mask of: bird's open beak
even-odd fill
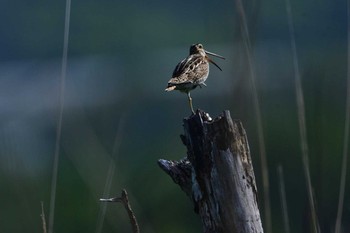
[[[208,57],[207,56],[208,61],[215,65],[216,67],[222,71],[222,69],[212,60]]]
[[[224,57],[217,54],[211,52],[205,51],[206,54],[211,55],[222,59],[226,59]],[[214,63],[213,62],[213,64],[214,64]]]
[[[211,55],[222,59],[226,59],[224,57],[217,54],[211,52],[205,51],[206,54]],[[222,69],[212,60],[208,57],[208,61],[215,65],[216,67],[222,71]]]

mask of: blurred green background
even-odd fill
[[[234,1],[144,1],[72,0],[69,42],[68,63],[57,186],[54,231],[59,232],[131,232],[126,213],[120,204],[107,205],[105,219],[101,215],[103,208],[98,199],[107,196],[119,196],[122,188],[126,188],[143,233],[161,232],[166,233],[201,232],[200,221],[187,197],[156,164],[159,158],[179,160],[187,154],[178,136],[183,132],[182,119],[190,115],[186,96],[177,92],[165,93],[164,89],[177,63],[188,55],[189,45],[202,42],[207,50],[225,56],[226,60],[216,60],[224,72],[212,67],[206,87],[192,92],[194,107],[208,111],[213,118],[227,108],[233,117],[241,119],[247,131],[258,185],[261,216],[264,212],[259,150],[257,140],[257,130],[247,61],[240,31],[240,23]],[[0,232],[42,232],[39,202],[43,200],[47,218],[49,214],[50,193],[59,105],[60,79],[63,40],[65,1],[12,1],[4,0],[0,17],[0,194]],[[345,114],[347,55],[347,22],[346,1],[333,0],[307,1],[292,1],[296,42],[305,99],[306,119],[310,156],[310,167],[320,225],[323,232],[333,232],[337,208]],[[284,169],[287,201],[292,232],[307,232],[308,199],[302,166],[295,96],[294,74],[285,4],[285,0],[253,1],[244,1],[252,46],[268,161],[273,232],[283,232],[282,214],[276,168],[280,163]],[[349,182],[347,182],[343,221],[344,232],[350,232],[350,217]],[[115,165],[110,194],[103,194],[111,165]]]

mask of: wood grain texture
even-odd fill
[[[187,148],[187,157],[180,161],[175,161],[159,160],[158,163],[165,172],[172,177],[173,181],[179,185],[186,194],[193,201],[195,212],[198,213],[202,221],[203,229],[203,233],[262,233],[263,231],[257,201],[257,191],[252,163],[246,134],[241,122],[238,120],[232,120],[229,111],[224,111],[222,115],[213,120],[203,111],[197,110],[196,114],[188,118],[184,119],[184,128],[185,134],[180,137]]]

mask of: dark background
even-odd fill
[[[72,0],[69,42],[68,62],[56,198],[54,232],[131,232],[127,216],[121,205],[108,205],[102,226],[101,205],[97,199],[102,198],[111,163],[115,165],[109,196],[119,196],[122,188],[126,188],[143,233],[160,232],[169,233],[201,231],[200,221],[187,197],[157,166],[157,158],[179,160],[187,154],[178,136],[183,132],[182,119],[190,115],[186,96],[177,92],[165,93],[164,89],[177,63],[188,55],[189,45],[201,42],[207,50],[225,56],[226,60],[214,59],[222,67],[223,73],[213,66],[206,87],[192,92],[194,108],[204,109],[214,117],[227,108],[233,117],[241,119],[247,131],[258,184],[260,209],[263,216],[263,195],[256,121],[245,51],[241,38],[240,23],[234,1],[110,1]],[[50,193],[59,106],[60,81],[65,9],[65,1],[8,1],[4,0],[0,19],[0,232],[42,232],[39,202],[43,200],[47,218],[49,214]],[[311,1],[292,1],[296,42],[305,100],[307,132],[310,156],[310,168],[319,220],[323,232],[333,232],[337,209],[345,114],[347,59],[347,22],[346,1],[331,0]],[[282,232],[282,214],[276,168],[280,163],[284,169],[287,200],[292,232],[306,232],[308,203],[305,180],[302,167],[294,79],[293,64],[285,0],[249,1],[244,3],[251,38],[257,88],[261,109],[269,172],[273,232]],[[343,222],[349,229],[350,205],[348,184],[345,197]]]

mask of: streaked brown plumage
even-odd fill
[[[190,96],[190,91],[194,89],[198,86],[206,86],[205,82],[208,77],[209,73],[209,61],[221,70],[221,68],[208,57],[207,54],[215,56],[224,59],[222,56],[209,52],[204,50],[202,44],[195,44],[190,47],[190,52],[189,56],[178,64],[173,72],[172,77],[168,82],[168,87],[164,90],[167,91],[178,90],[187,94],[191,110],[194,114],[192,103],[192,99]]]

